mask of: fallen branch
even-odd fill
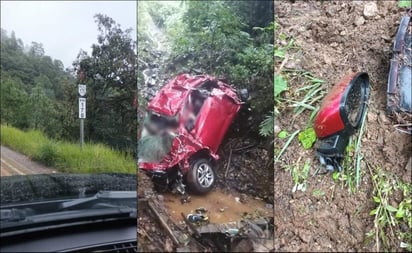
[[[142,236],[147,238],[150,242],[153,242],[153,239],[148,235],[146,231],[142,229],[138,229],[138,234],[142,235]]]
[[[278,76],[281,72],[284,66],[288,60],[288,55],[286,54],[279,68],[277,69],[276,73]]]
[[[230,152],[227,166],[225,174],[225,179],[226,181],[227,176],[230,166],[232,154],[232,151],[234,150],[230,149]]]
[[[247,146],[234,149],[233,150],[233,151],[238,152],[236,151],[240,151],[251,148],[257,145],[255,144],[249,144],[251,145],[247,145]],[[232,149],[230,150],[232,151]]]
[[[150,201],[147,202],[149,203],[147,203],[149,207],[157,217],[160,222],[160,223],[166,230],[169,234],[171,238],[176,245],[180,245],[180,243],[176,237],[171,229],[164,220],[163,218],[156,209]]]

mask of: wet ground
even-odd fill
[[[138,252],[157,251],[178,251],[203,252],[222,251],[210,245],[214,245],[208,235],[219,235],[224,238],[224,231],[237,231],[244,226],[245,221],[260,221],[266,227],[256,235],[243,237],[253,239],[253,241],[240,243],[235,240],[231,248],[237,252],[242,251],[258,250],[262,252],[267,252],[273,249],[273,225],[270,225],[273,220],[273,206],[259,199],[245,194],[237,193],[233,190],[229,191],[218,188],[203,196],[190,195],[190,202],[182,204],[180,195],[169,193],[161,194],[152,190],[151,180],[142,171],[138,175],[138,197],[139,201],[138,222]],[[189,214],[201,214],[208,219],[200,222],[191,222],[192,228],[188,226],[183,216],[187,218]],[[200,238],[196,237],[193,227],[202,235]],[[224,249],[223,244],[218,244]]]
[[[404,11],[397,6],[398,1],[277,1],[274,6],[279,25],[278,32],[294,38],[301,50],[292,50],[288,60],[283,65],[284,69],[295,69],[309,71],[316,77],[325,81],[324,88],[328,90],[349,72],[356,71],[368,72],[371,83],[371,90],[368,113],[361,148],[363,156],[360,187],[357,192],[351,193],[346,186],[333,180],[331,174],[312,176],[319,164],[313,150],[304,150],[296,138],[286,151],[281,160],[275,164],[275,251],[377,251],[374,238],[369,238],[365,235],[374,228],[374,218],[368,214],[374,208],[371,175],[365,164],[366,161],[375,169],[379,168],[396,176],[405,183],[411,183],[411,168],[407,164],[411,154],[411,136],[395,130],[393,120],[386,115],[386,90],[393,39]],[[308,112],[297,118],[293,118],[293,112],[287,109],[282,109],[281,114],[275,121],[278,128],[291,133],[298,129],[304,130],[310,116]],[[291,192],[294,185],[289,168],[296,166],[303,167],[304,161],[309,161],[311,166],[305,193],[301,191]],[[302,87],[302,80],[295,78],[288,81],[293,90]],[[403,251],[398,238],[392,237],[393,243],[390,251]],[[398,191],[392,201],[395,206],[400,202],[402,194]],[[285,139],[275,139],[275,146],[281,148],[285,143]],[[279,67],[282,62],[278,62],[274,65]],[[394,230],[399,231],[399,225]]]
[[[165,205],[173,220],[178,223],[183,221],[181,214],[182,213],[186,215],[197,213],[196,209],[202,209],[206,210],[203,215],[207,216],[210,223],[222,223],[239,221],[247,216],[259,218],[262,217],[269,217],[273,215],[273,209],[271,205],[267,206],[263,201],[255,199],[245,194],[236,194],[229,192],[225,192],[220,189],[217,189],[203,196],[192,195],[189,203],[181,204],[180,196],[173,194],[165,194],[164,197]]]

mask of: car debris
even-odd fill
[[[319,140],[319,145],[316,152],[319,159],[320,163],[326,167],[326,172],[330,172],[335,170],[342,171],[341,163],[344,157],[346,147],[349,141],[349,138],[360,125],[366,108],[370,90],[370,84],[368,74],[364,72],[352,73],[346,76],[337,84],[336,84],[323,100],[322,104],[316,117],[313,124],[316,135]]]
[[[408,9],[405,15],[402,16],[397,32],[392,50],[393,54],[390,65],[390,69],[388,78],[387,93],[387,108],[388,114],[394,118],[397,123],[394,127],[398,130],[405,133],[412,134],[412,27],[411,29],[412,21],[412,9]]]
[[[197,213],[195,214],[188,214],[187,216],[187,220],[193,223],[199,224],[202,223],[208,223],[209,219],[208,216],[201,214]]]

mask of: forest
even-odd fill
[[[83,71],[86,75],[82,81],[87,87],[87,117],[85,121],[85,141],[92,143],[103,143],[115,149],[129,153],[134,155],[136,148],[136,108],[135,41],[130,35],[130,29],[123,30],[112,18],[97,13],[94,17],[100,34],[92,47],[91,56],[82,50],[73,59],[72,67],[64,69],[61,61],[45,55],[45,51],[41,42],[33,42],[28,46],[12,31],[1,30],[1,123],[24,130],[33,129],[39,130],[55,140],[65,140],[75,142],[79,141],[78,96],[78,72]]]

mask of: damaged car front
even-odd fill
[[[180,74],[166,84],[148,104],[146,117],[144,121],[142,133],[138,145],[138,167],[146,172],[152,179],[157,189],[166,190],[175,190],[185,195],[185,185],[187,184],[191,191],[202,194],[210,191],[216,181],[215,162],[219,158],[217,151],[231,123],[240,109],[242,102],[235,90],[223,81],[211,76],[205,75],[192,76],[188,74]]]

